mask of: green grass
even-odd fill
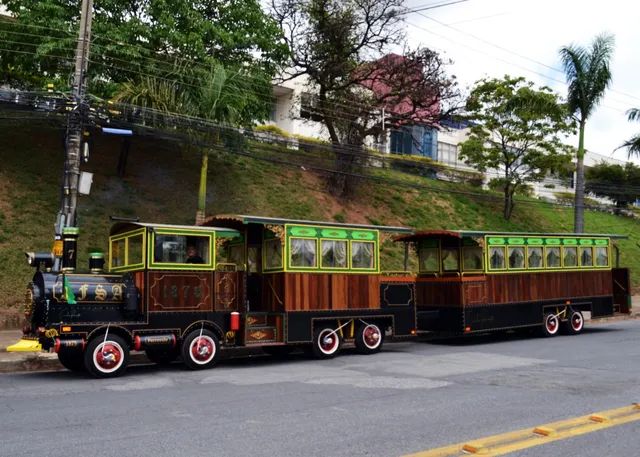
[[[210,156],[207,207],[207,214],[234,213],[372,224],[405,225],[422,229],[461,229],[556,232],[571,231],[573,214],[570,208],[549,205],[532,198],[518,198],[511,221],[503,220],[501,195],[469,185],[449,183],[412,175],[388,168],[369,170],[374,180],[364,180],[350,201],[336,199],[325,192],[325,179],[308,171],[227,153],[220,153]],[[78,215],[81,232],[79,243],[79,268],[85,268],[89,251],[106,248],[111,215],[137,217],[145,221],[181,224],[192,224],[195,217],[200,166],[200,155],[170,142],[137,138],[133,139],[126,176],[120,179],[116,174],[121,139],[97,135],[89,161],[82,169],[95,173],[91,195],[80,197]],[[26,285],[32,274],[25,261],[23,251],[50,250],[53,239],[53,227],[59,203],[59,183],[62,167],[62,130],[36,127],[4,126],[0,151],[0,310],[22,302]],[[586,229],[590,232],[627,234],[630,240],[621,240],[622,265],[631,267],[633,284],[640,284],[640,225],[636,220],[599,212],[586,211]],[[402,268],[403,248],[387,240],[382,247],[383,268],[390,271]],[[284,159],[293,152],[271,146],[270,151],[281,154]]]

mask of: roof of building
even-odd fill
[[[126,221],[124,222],[117,222],[111,227],[110,234],[111,235],[131,230],[139,227],[159,229],[176,230],[176,231],[185,230],[201,232],[237,232],[236,230],[225,227],[178,225],[155,223],[147,223],[132,221]]]

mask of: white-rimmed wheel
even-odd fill
[[[219,355],[219,339],[213,332],[207,329],[198,329],[189,333],[183,340],[181,352],[182,358],[185,364],[188,368],[193,370],[209,368],[213,366],[217,360]]]
[[[338,333],[330,327],[321,327],[314,332],[314,338],[312,346],[313,355],[318,358],[330,358],[335,356],[339,350],[341,342]]]
[[[101,378],[114,377],[121,375],[126,369],[129,359],[129,345],[119,336],[115,334],[107,334],[106,339],[104,335],[97,335],[90,341],[85,350],[84,359],[85,367],[89,373],[95,377]]]
[[[543,335],[549,337],[557,335],[560,327],[560,322],[558,317],[553,313],[549,312],[544,314],[542,329]]]
[[[570,311],[568,320],[564,324],[564,331],[568,334],[578,334],[583,331],[584,325],[584,318],[582,312],[575,310]]]
[[[355,346],[357,351],[363,354],[371,354],[379,351],[382,346],[384,338],[384,333],[376,324],[370,323],[368,324],[363,324],[358,327],[355,337]]]

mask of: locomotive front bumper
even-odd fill
[[[26,338],[22,338],[14,344],[7,347],[6,350],[8,352],[39,352],[43,349],[38,339]]]

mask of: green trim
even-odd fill
[[[322,229],[320,232],[321,239],[335,239],[346,240],[348,237],[348,232],[343,229]]]
[[[143,227],[138,229],[109,237],[109,271],[118,272],[123,272],[141,270],[145,268],[145,251],[147,242],[146,231]],[[141,262],[133,264],[129,264],[129,242],[131,238],[137,237],[138,236],[142,236],[141,250]],[[113,266],[113,244],[124,240],[124,264],[116,267]]]
[[[214,231],[209,232],[200,230],[179,229],[165,228],[156,228],[151,231],[151,242],[148,243],[147,250],[147,262],[149,269],[158,270],[205,270],[209,271],[215,269],[215,242],[216,236]],[[202,238],[208,238],[209,242],[209,262],[205,264],[154,262],[154,254],[156,235],[164,235],[187,236]]]
[[[79,235],[79,233],[80,229],[77,227],[64,227],[62,231],[62,234],[65,235]]]

